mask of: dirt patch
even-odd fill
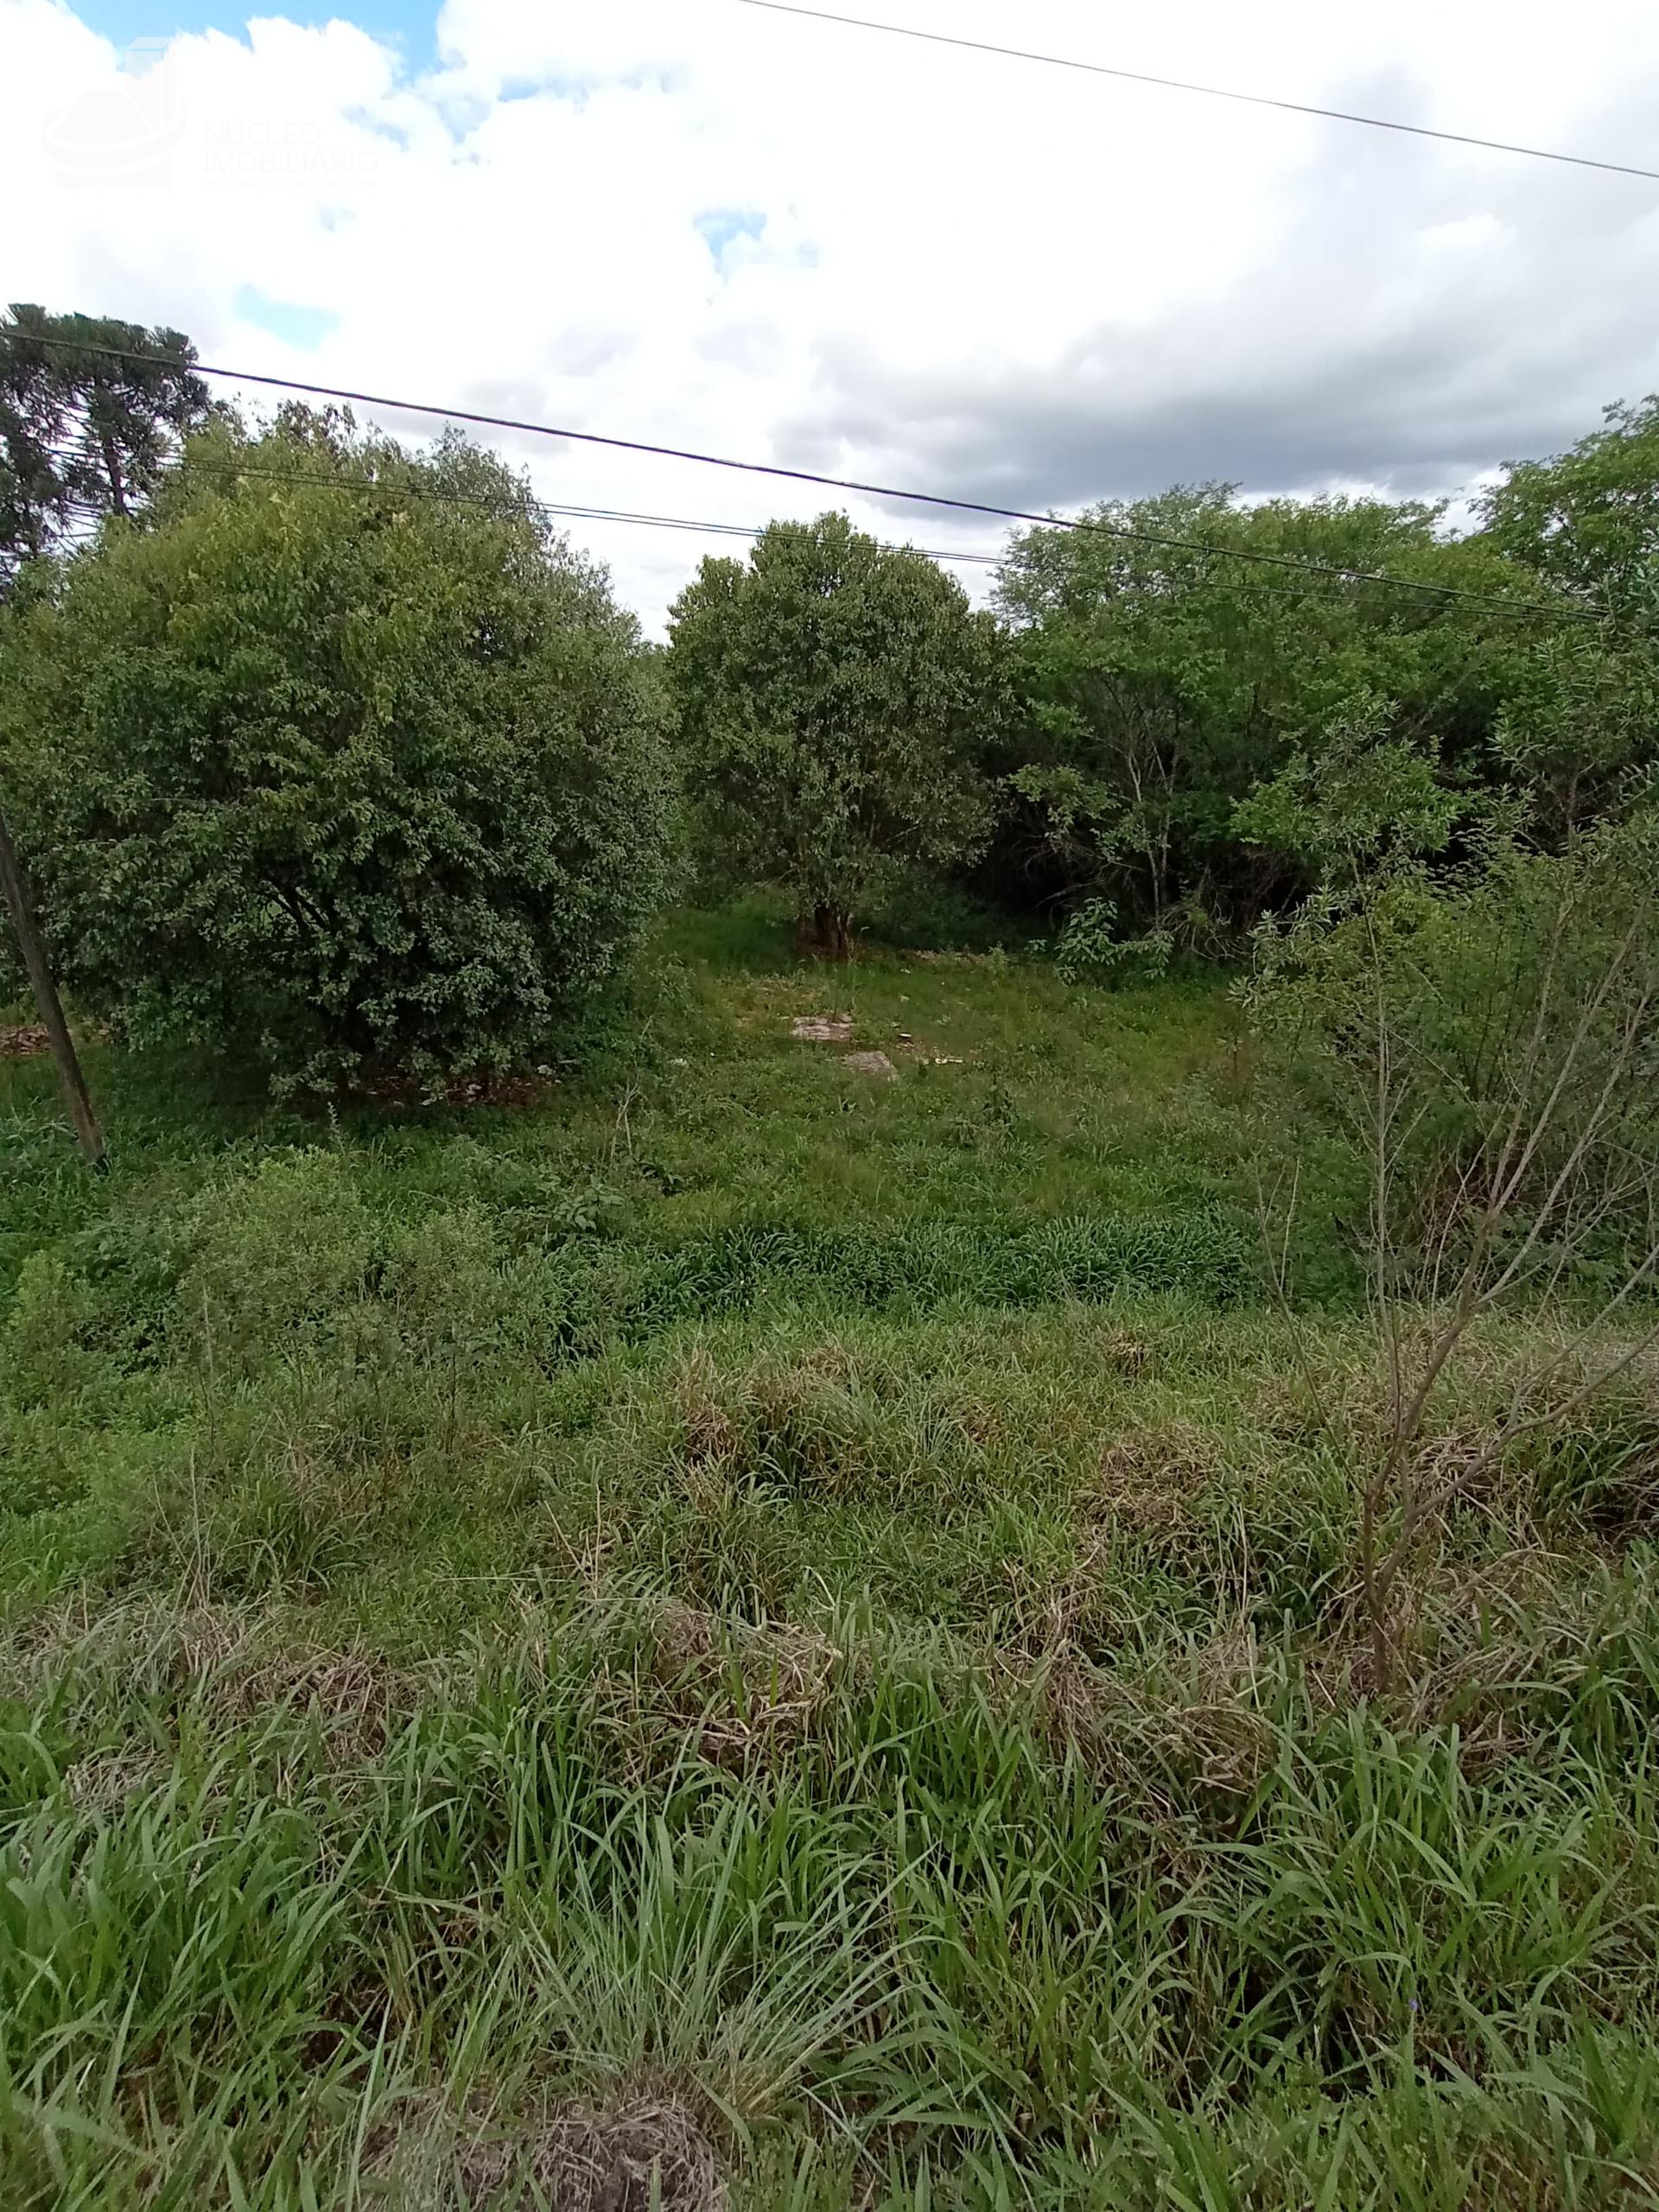
[[[45,1027],[36,1025],[0,1025],[0,1058],[34,1057],[48,1050],[48,1039]]]
[[[899,1080],[899,1071],[886,1053],[877,1051],[849,1053],[842,1057],[842,1065],[849,1071],[884,1082],[893,1082]]]
[[[791,1034],[796,1040],[842,1045],[851,1040],[854,1021],[851,1014],[833,1014],[816,1015],[798,1015],[791,1020]]]

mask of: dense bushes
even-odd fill
[[[1319,753],[1331,731],[1376,714],[1388,737],[1436,748],[1453,788],[1491,783],[1503,772],[1497,744],[1500,709],[1521,683],[1540,626],[1500,603],[1507,597],[1536,599],[1537,587],[1479,541],[1441,542],[1437,509],[1374,501],[1278,501],[1245,509],[1223,486],[1091,510],[1092,530],[1031,530],[1015,537],[998,582],[998,607],[1013,627],[1021,709],[1001,749],[1006,796],[990,883],[1005,895],[1065,907],[1083,896],[1109,899],[1128,931],[1167,931],[1193,950],[1214,950],[1265,910],[1294,899],[1310,880],[1305,855],[1281,843],[1242,836],[1234,810],[1296,753]],[[1425,588],[1404,589],[1345,582],[1356,572],[1383,572]],[[1497,606],[1454,594],[1490,594]]]
[[[283,1081],[509,1063],[607,975],[660,889],[667,779],[659,715],[631,618],[616,609],[601,576],[549,537],[501,465],[456,442],[423,461],[335,424],[291,418],[252,442],[221,429],[199,441],[144,530],[112,524],[99,550],[67,563],[59,590],[9,626],[1,741],[61,972],[83,1003],[105,1008],[131,1033],[250,1047]]]

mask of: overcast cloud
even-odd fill
[[[770,16],[724,0],[448,0],[440,13],[308,24],[207,10],[223,27],[175,35],[167,0],[147,25],[122,2],[96,0],[108,38],[60,0],[0,0],[0,285],[5,296],[177,325],[209,359],[1021,506],[1048,507],[1218,477],[1255,493],[1335,486],[1452,494],[1510,457],[1554,449],[1594,425],[1603,404],[1659,388],[1659,185],[1221,104]],[[1159,10],[1056,0],[894,0],[879,11],[919,25],[1659,167],[1659,10],[1650,1],[1396,0],[1387,9],[1332,10],[1326,0],[1172,0]],[[809,490],[569,445],[501,440],[550,499],[747,524],[827,503]],[[597,524],[575,528],[653,629],[709,540]],[[997,549],[996,525],[847,501],[859,518],[931,545]]]

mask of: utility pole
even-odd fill
[[[0,884],[57,1067],[60,1079],[83,1153],[90,1164],[101,1167],[105,1162],[105,1147],[39,932],[3,810],[0,810]]]

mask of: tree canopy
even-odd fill
[[[668,774],[656,692],[640,667],[635,624],[613,605],[604,581],[536,520],[523,486],[497,461],[454,439],[423,460],[334,419],[289,410],[269,434],[251,438],[222,423],[194,442],[142,531],[111,521],[99,549],[64,563],[56,588],[6,622],[0,747],[62,976],[79,996],[137,1034],[236,1044],[253,1050],[282,1081],[323,1082],[382,1068],[429,1071],[509,1062],[605,976],[658,897]]]
[[[195,349],[181,333],[103,317],[49,314],[36,305],[16,304],[0,320],[0,587],[10,580],[23,562],[45,553],[105,513],[128,515],[149,499],[185,435],[211,412],[207,386],[194,372]]]
[[[669,673],[679,709],[685,766],[710,838],[737,879],[782,884],[795,897],[804,945],[845,957],[854,922],[884,882],[902,868],[946,865],[972,857],[988,834],[990,810],[981,765],[1003,699],[1000,639],[990,617],[973,612],[962,588],[918,551],[885,547],[837,513],[808,524],[779,521],[760,534],[747,563],[709,558],[672,608]]]
[[[1574,735],[1581,696],[1627,683],[1573,621],[1544,565],[1518,557],[1521,525],[1450,536],[1442,508],[1419,503],[1334,498],[1242,504],[1229,486],[1205,486],[1089,511],[1090,529],[1017,533],[998,579],[997,606],[1014,632],[1020,710],[999,761],[1005,795],[996,852],[998,887],[1065,908],[1080,899],[1109,896],[1131,923],[1209,945],[1236,941],[1261,912],[1294,899],[1310,884],[1308,848],[1271,833],[1284,810],[1238,810],[1257,787],[1290,772],[1314,780],[1353,769],[1355,734],[1427,761],[1445,791],[1472,793],[1519,780],[1547,807],[1545,749],[1589,756]],[[1610,778],[1628,760],[1638,710],[1623,691],[1618,733],[1604,723],[1597,736]]]

